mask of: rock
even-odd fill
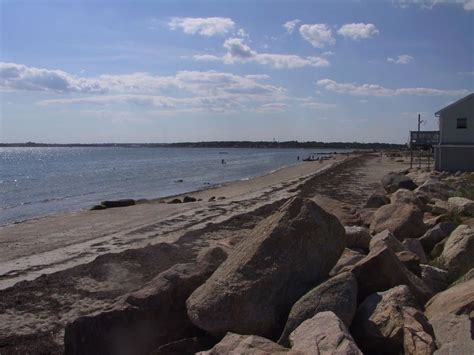
[[[397,239],[395,237],[389,230],[385,230],[373,236],[370,242],[370,250],[374,249],[378,245],[387,245],[390,249],[396,253],[399,252],[406,250],[403,244]]]
[[[425,213],[424,217],[426,216],[429,218],[424,218],[424,222],[426,227],[430,229],[434,227],[438,224],[443,222],[447,222],[449,221],[449,217],[445,214],[435,216],[428,214]]]
[[[421,243],[419,239],[413,238],[407,238],[402,243],[406,250],[407,250],[415,254],[419,257],[420,261],[420,263],[427,263],[427,258],[425,252]]]
[[[403,251],[396,253],[396,254],[398,258],[404,265],[404,266],[414,274],[419,277],[421,277],[421,272],[420,261],[419,257],[415,254],[409,251]]]
[[[443,222],[438,224],[434,227],[426,231],[419,239],[426,253],[430,253],[434,246],[439,242],[450,235],[452,231],[456,228],[456,224],[449,222]]]
[[[229,332],[221,341],[208,351],[200,352],[196,354],[201,355],[213,355],[244,354],[260,355],[269,354],[301,354],[301,353],[285,348],[263,337],[252,335],[240,335]]]
[[[336,217],[326,212],[311,200],[294,197],[281,206],[279,210],[255,227],[252,236],[238,244],[231,255],[207,281],[192,294],[187,303],[189,317],[196,326],[214,335],[222,335],[228,332],[259,335],[274,339],[280,335],[292,305],[302,296],[326,277],[341,255],[344,248],[345,230]]]
[[[466,198],[460,197],[452,197],[448,199],[448,202],[449,210],[454,212],[459,213],[462,215],[474,217],[474,201],[471,200]]]
[[[385,195],[376,193],[372,193],[374,194],[370,195],[364,206],[366,208],[378,208],[382,206],[390,203],[390,200]]]
[[[455,315],[449,314],[438,318],[430,319],[430,323],[432,324],[436,338],[438,349],[435,353],[437,355],[471,355],[474,348],[474,341],[472,335],[474,332],[472,319],[466,315]]]
[[[451,276],[455,277],[459,277],[474,267],[474,230],[467,225],[460,225],[454,230],[448,238],[444,246],[443,252],[441,254],[438,259],[439,263],[447,269]]]
[[[395,174],[388,174],[382,178],[381,184],[388,193],[392,193],[399,189],[403,188],[410,190],[416,190],[417,186],[412,179],[405,175]]]
[[[358,211],[361,225],[367,227],[369,227],[372,222],[373,218],[374,215],[377,209],[375,208],[364,208]]]
[[[300,324],[321,312],[331,311],[344,322],[346,326],[350,326],[357,307],[357,282],[354,276],[349,272],[345,272],[334,277],[323,283],[310,291],[298,300],[293,306],[291,310],[283,332],[278,342],[280,345],[289,346],[289,336]]]
[[[103,210],[107,208],[106,206],[102,205],[96,205],[94,206],[90,209],[91,211],[96,210]]]
[[[122,199],[120,200],[112,200],[102,201],[101,204],[107,208],[125,207],[135,205],[135,200],[131,199]]]
[[[383,244],[379,244],[376,248],[372,249],[368,255],[354,266],[352,270],[358,282],[358,302],[362,301],[369,295],[376,292],[384,291],[399,285],[407,285],[414,296],[416,297],[420,304],[424,304],[427,300],[431,298],[433,293],[422,280],[408,270],[401,262],[392,250]]]
[[[446,289],[449,283],[448,272],[444,270],[428,265],[421,265],[421,277],[428,287],[429,287],[436,293],[440,292]]]
[[[358,226],[345,226],[346,244],[345,246],[348,248],[357,249],[361,249],[368,253],[371,236],[368,229],[364,227]]]
[[[425,308],[425,315],[430,319],[442,316],[448,314],[454,314],[458,315],[465,314],[470,316],[474,316],[474,280],[470,280],[451,287],[444,291],[437,294],[426,303]]]
[[[305,354],[309,354],[330,355],[334,354],[361,355],[363,354],[357,346],[345,325],[332,311],[317,313],[314,317],[305,321],[294,331],[290,334],[290,341],[292,345],[292,349],[296,351],[300,351]]]
[[[430,258],[433,260],[439,257],[442,253],[444,249],[445,244],[447,240],[447,238],[444,238],[444,239],[436,244],[433,248],[430,254]],[[440,263],[438,262],[437,262],[438,264]]]
[[[412,307],[403,307],[402,310],[404,324],[403,325],[403,346],[405,355],[432,355],[436,349],[436,346],[433,329],[424,315],[420,310]]]
[[[197,200],[196,198],[188,196],[185,196],[183,199],[183,203],[196,202]]]
[[[213,196],[209,198],[208,202],[212,202],[216,200],[216,198],[217,197]]]
[[[453,286],[461,283],[464,282],[474,279],[474,268],[471,268],[471,269],[454,282],[453,282],[451,286]]]
[[[421,197],[417,196],[414,192],[406,189],[398,189],[391,195],[390,199],[390,203],[395,204],[399,203],[400,204],[412,204],[416,206],[422,211],[426,210],[426,205],[427,201],[426,201]]]
[[[182,201],[178,198],[176,198],[168,202],[170,204],[175,204],[182,203]]]
[[[426,230],[423,220],[423,214],[419,208],[411,204],[405,204],[397,203],[383,206],[375,212],[370,228],[371,233],[375,234],[387,229],[391,231],[397,239],[402,240],[406,238],[419,238]]]
[[[365,353],[388,354],[398,354],[403,352],[403,336],[404,318],[402,308],[407,306],[416,308],[420,307],[407,286],[402,285],[390,289],[384,292],[378,292],[370,295],[362,302],[358,308],[351,327],[351,332],[360,348]]]
[[[426,172],[414,171],[407,174],[407,176],[411,178],[414,182],[416,184],[419,186],[429,179],[434,177],[432,172]]]
[[[449,207],[447,202],[439,199],[433,198],[432,201],[434,202],[427,204],[426,209],[426,210],[434,215],[443,215],[448,213],[448,207]]]
[[[215,343],[213,339],[209,337],[195,337],[183,339],[163,345],[149,354],[150,355],[172,355],[191,354],[211,348]]]
[[[161,273],[141,289],[120,300],[113,308],[104,312],[78,318],[67,325],[64,338],[65,348],[65,354],[119,354],[127,355],[148,353],[162,345],[185,338],[203,335],[202,331],[194,326],[187,317],[185,302],[191,293],[208,278],[226,257],[226,253],[220,248],[214,248],[198,259],[197,263],[183,264],[178,264]]]
[[[346,271],[350,269],[350,267],[354,265],[365,257],[365,254],[355,251],[351,249],[345,248],[340,258],[336,264],[332,269],[328,275],[333,276],[339,273]]]
[[[432,198],[436,198],[442,200],[446,200],[453,195],[454,191],[448,184],[442,181],[435,179],[429,179],[424,183],[417,188],[416,187],[415,193],[420,193],[425,195],[432,199]]]

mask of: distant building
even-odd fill
[[[465,97],[449,105],[435,113],[439,120],[439,127],[440,131],[439,144],[434,146],[435,150],[435,169],[439,171],[474,171],[474,92]]]

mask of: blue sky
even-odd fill
[[[221,140],[294,140],[385,142],[406,143],[409,129],[415,129],[417,113],[421,113],[425,122],[423,129],[438,129],[434,112],[474,90],[474,0],[445,1],[427,0],[358,1],[354,0],[311,1],[43,1],[0,1],[1,20],[0,57],[0,142],[159,142]]]

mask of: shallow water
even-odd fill
[[[38,148],[0,148],[0,225],[51,214],[89,208],[102,200],[125,198],[157,198],[192,191],[227,182],[259,176],[280,168],[298,163],[296,156],[305,157],[312,153],[328,151],[323,149],[310,150],[298,149],[247,149],[195,148]],[[227,164],[220,164],[223,158]]]

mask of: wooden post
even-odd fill
[[[431,151],[431,147],[429,147],[428,152],[428,171],[430,171],[430,163]]]

